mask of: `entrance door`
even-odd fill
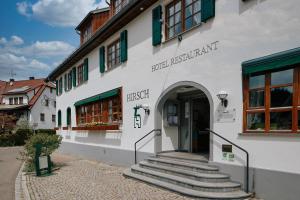
[[[185,99],[180,101],[180,113],[179,140],[179,150],[182,151],[197,153],[209,153],[209,132],[204,129],[209,128],[210,122],[210,108],[208,100],[206,97],[190,97],[192,98]]]

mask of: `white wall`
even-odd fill
[[[165,42],[159,47],[152,47],[152,21],[151,12],[155,5],[123,28],[128,30],[128,61],[120,66],[103,74],[99,74],[99,53],[97,48],[86,56],[89,58],[89,78],[88,82],[71,90],[57,97],[57,110],[62,109],[62,126],[66,126],[66,109],[70,106],[72,110],[72,126],[76,126],[75,119],[75,111],[74,102],[119,87],[123,87],[123,125],[121,133],[59,131],[69,141],[132,150],[135,141],[154,128],[154,107],[161,93],[172,84],[182,81],[192,81],[200,84],[208,90],[213,98],[214,114],[220,103],[215,95],[221,90],[226,90],[229,94],[229,102],[228,109],[236,109],[236,121],[232,123],[214,123],[212,128],[218,133],[242,146],[250,152],[250,166],[281,171],[300,173],[300,160],[296,159],[300,152],[300,138],[275,137],[241,137],[237,135],[242,131],[242,88],[241,63],[247,60],[290,49],[300,46],[300,22],[299,13],[300,5],[297,0],[284,1],[278,0],[267,0],[263,1],[253,0],[247,3],[237,0],[228,1],[224,0],[217,0],[216,5],[216,14],[215,18],[184,34],[181,43],[176,39]],[[204,47],[217,41],[215,50],[176,65],[152,72],[152,66],[167,59]],[[133,106],[142,103],[148,103],[151,108],[151,115],[145,118],[144,112],[140,111],[144,123],[141,129],[133,129]],[[144,89],[150,89],[150,98],[134,102],[126,102],[126,95],[132,92],[139,91]],[[213,161],[223,162],[220,144],[216,139],[213,149]],[[154,141],[150,138],[148,142],[140,151],[154,152]],[[102,45],[107,45],[118,37],[119,31]],[[170,142],[165,142],[163,149],[169,149],[174,148]],[[243,160],[239,161],[239,154],[236,150],[236,164],[242,164]],[[84,57],[76,66],[83,62]]]
[[[16,98],[23,97],[23,104],[26,105],[28,104],[28,96],[27,96],[23,94],[18,94],[14,95],[5,95],[3,98],[3,103],[5,104],[9,104],[9,98],[13,98],[18,97]]]
[[[46,87],[43,92],[38,99],[35,104],[30,111],[30,123],[36,123],[39,125],[35,128],[38,129],[53,129],[55,126],[55,122],[52,122],[52,115],[56,115],[56,109],[54,106],[54,102],[56,97],[55,90],[52,91],[52,93],[50,93],[50,88],[48,87]],[[42,104],[42,102],[44,98],[45,94],[49,99],[49,106],[46,106]],[[45,121],[40,121],[40,113],[44,113],[45,115]]]

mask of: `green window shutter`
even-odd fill
[[[125,30],[121,32],[120,37],[120,47],[121,53],[120,51],[121,62],[123,62],[127,61],[128,55],[127,56],[128,52],[128,46],[127,37],[128,33],[127,35],[127,30]]]
[[[62,76],[59,81],[59,94],[62,94],[63,90],[62,89]]]
[[[76,68],[75,66],[72,70],[72,77],[73,87],[76,87],[76,80],[77,82],[76,73]]]
[[[88,71],[89,73],[88,66],[88,58],[85,58],[84,61],[84,81],[87,81],[88,79]]]
[[[100,46],[99,53],[99,61],[100,73],[104,73],[105,71],[105,48],[103,45],[101,48]]]
[[[61,125],[61,111],[59,109],[58,114],[58,127],[62,126]]]
[[[69,74],[69,80],[70,78],[69,84],[70,82],[69,88],[72,89],[72,71],[70,71]]]
[[[201,0],[201,20],[202,22],[206,22],[209,19],[215,16],[215,0]]]
[[[67,116],[66,123],[67,121],[67,126],[71,125],[71,109],[69,106],[67,109]]]
[[[64,90],[67,91],[67,83],[68,79],[67,81],[68,77],[66,73],[64,76]]]
[[[56,80],[56,94],[58,97],[59,93],[58,87],[59,88],[58,80]]]
[[[162,17],[162,6],[160,5],[158,6],[152,10],[152,42],[153,46],[155,46],[161,44],[162,36],[162,25],[161,21]]]

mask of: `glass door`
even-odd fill
[[[191,138],[190,129],[190,104],[189,100],[185,100],[180,103],[180,125],[179,132],[180,130],[179,139],[179,150],[182,151],[190,152],[190,136]]]

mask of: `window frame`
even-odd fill
[[[45,122],[45,114],[44,113],[40,113],[40,120],[41,122]]]
[[[300,111],[300,69],[300,65],[292,66],[291,67],[277,70],[268,71],[257,73],[252,74],[253,76],[265,74],[265,79],[264,92],[265,90],[264,99],[264,107],[254,107],[250,108],[250,101],[249,99],[250,95],[249,91],[253,90],[249,88],[249,81],[251,75],[243,76],[243,133],[266,133],[264,134],[272,133],[300,133],[300,129],[298,127],[298,111]],[[292,86],[292,102],[291,106],[277,107],[271,107],[271,88],[286,87],[288,86]],[[285,112],[290,111],[292,120],[291,129],[285,130],[278,129],[273,131],[271,128],[271,113],[276,112]],[[247,113],[264,113],[265,117],[264,130],[250,130],[246,128],[248,127],[247,120]],[[293,79],[292,83],[281,84],[275,85],[271,85],[271,74],[275,72],[285,71],[293,68],[293,76],[292,74]]]
[[[52,122],[55,123],[56,123],[56,115],[53,115],[52,113]]]
[[[77,67],[77,86],[81,85],[85,82],[84,79],[84,65],[83,63],[81,64]]]
[[[165,32],[166,40],[168,40],[178,36],[179,35],[187,31],[191,30],[195,27],[199,26],[202,23],[201,18],[201,11],[202,13],[201,1],[203,0],[192,0],[192,3],[188,4],[188,6],[186,6],[185,0],[173,0],[165,6]],[[177,24],[181,24],[181,32],[180,32],[176,34],[174,30],[174,34],[171,38],[169,35],[169,20],[172,16],[174,19],[174,23],[172,27],[175,31],[175,27]],[[200,15],[200,20],[199,24],[192,25],[190,28],[186,28],[186,19],[195,17],[193,16],[199,13]],[[187,7],[192,6],[192,14],[188,17],[187,18],[185,17],[186,11],[185,11]],[[198,12],[194,13],[194,3],[198,1],[200,2],[200,9]],[[176,24],[175,23],[175,15],[180,12],[181,13],[180,22]],[[181,2],[181,10],[177,12],[175,12],[175,5],[179,2]],[[174,11],[173,15],[170,16],[169,12],[169,8],[171,7],[174,6]]]
[[[113,69],[114,68],[120,65],[121,63],[121,42],[120,38],[118,38],[107,46],[107,70]],[[110,53],[109,49],[111,48],[114,47],[115,49],[115,51]],[[114,54],[115,57],[112,59],[110,56],[112,56]],[[119,44],[119,48],[117,50],[117,44]],[[113,65],[112,62],[114,60],[115,62]],[[119,51],[118,56],[117,55],[117,51]],[[118,60],[118,64],[116,61]]]
[[[22,105],[24,104],[24,98],[23,97],[19,97],[19,104]]]

